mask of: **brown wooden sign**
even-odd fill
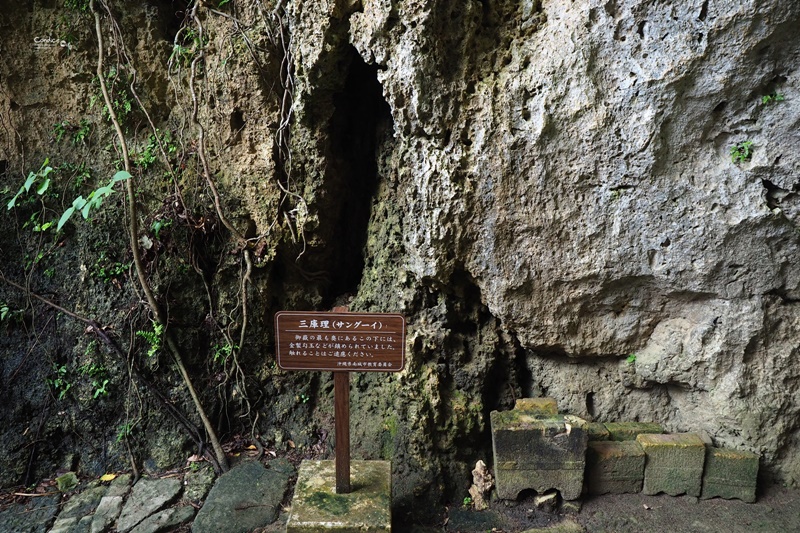
[[[398,314],[368,313],[306,312],[284,311],[276,314],[275,321],[277,362],[281,369],[288,370],[379,372],[399,372],[404,368],[405,334],[405,318]]]

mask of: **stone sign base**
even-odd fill
[[[387,461],[351,461],[351,482],[352,492],[345,494],[335,494],[335,466],[334,461],[304,461],[300,466],[286,533],[308,533],[324,531],[382,533],[391,531],[391,463]]]

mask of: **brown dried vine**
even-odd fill
[[[213,450],[220,471],[228,471],[228,462],[213,426],[207,416],[185,367],[181,353],[168,326],[168,321],[150,287],[139,248],[138,237],[138,218],[133,177],[125,182],[129,219],[128,231],[133,257],[133,261],[140,287],[156,322],[164,326],[164,338],[202,422]],[[130,173],[132,168],[126,140],[112,104],[104,76],[104,46],[100,12],[95,9],[95,0],[90,0],[90,11],[94,14],[96,35],[98,40],[98,50],[97,73],[106,107],[118,138],[123,158],[124,169]],[[110,11],[103,1],[98,0],[108,15],[113,18]]]

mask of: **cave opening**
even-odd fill
[[[383,97],[383,90],[377,76],[379,66],[367,64],[353,47],[349,45],[347,53],[349,57],[349,67],[342,90],[333,96],[334,111],[329,125],[329,194],[336,200],[330,204],[337,213],[329,213],[333,227],[331,240],[333,266],[325,304],[329,306],[341,295],[357,293],[365,264],[365,250],[373,200],[380,182],[378,158],[386,132],[392,129],[391,109]]]

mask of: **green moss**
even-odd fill
[[[338,516],[346,515],[350,511],[351,505],[350,499],[343,495],[331,494],[327,492],[319,491],[313,493],[307,498],[310,505],[331,514]]]
[[[395,448],[395,441],[398,429],[398,424],[396,415],[390,415],[385,419],[384,426],[384,430],[382,434],[381,455],[383,459],[390,460],[394,456]]]

